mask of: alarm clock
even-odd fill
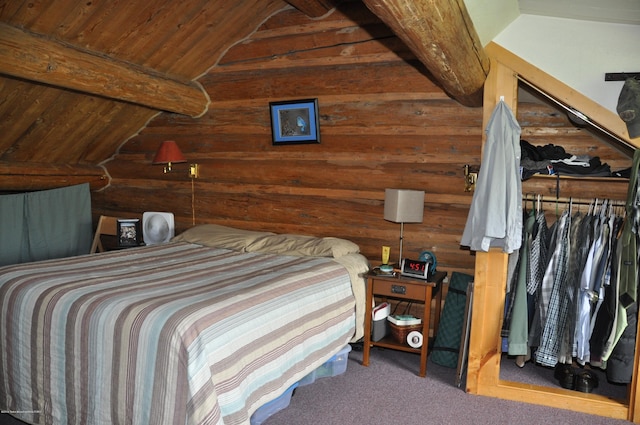
[[[401,275],[416,278],[423,279],[427,280],[430,276],[431,263],[428,261],[413,260],[406,258],[401,261],[400,273]]]

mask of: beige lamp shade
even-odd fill
[[[425,191],[398,189],[385,189],[384,215],[384,219],[396,223],[421,223],[423,220]]]

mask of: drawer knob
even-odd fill
[[[406,294],[406,287],[401,285],[392,285],[391,287],[391,291],[392,293],[401,294]]]

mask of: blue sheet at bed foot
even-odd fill
[[[259,408],[251,417],[250,422],[251,425],[260,425],[271,416],[279,411],[284,409],[289,406],[294,390],[299,386],[309,385],[315,382],[315,380],[320,378],[337,376],[346,372],[349,352],[352,350],[351,345],[347,345],[339,352],[318,368],[290,387],[279,397],[272,401],[267,403]]]

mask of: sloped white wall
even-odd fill
[[[520,15],[493,39],[493,41],[605,107],[615,112],[618,98],[623,82],[604,82],[604,75],[608,72],[640,72],[640,25],[615,24],[548,17],[533,15]]]
[[[517,0],[464,0],[465,6],[473,22],[476,31],[483,46],[487,45],[491,41],[512,22],[520,15],[520,13]]]

